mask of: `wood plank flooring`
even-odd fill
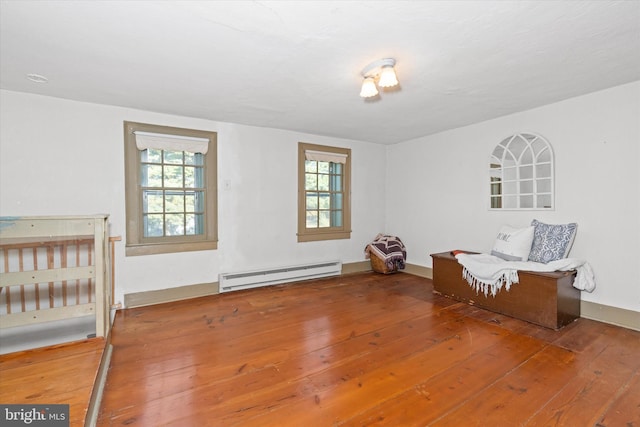
[[[105,339],[95,338],[81,341],[0,355],[0,403],[7,404],[69,404],[69,417],[71,426],[80,426],[84,424],[94,384],[105,346]]]
[[[118,311],[112,333],[113,353],[98,421],[101,426],[360,426],[640,426],[640,333],[588,320],[580,319],[557,332],[433,295],[431,281],[407,274],[385,275],[366,273],[224,294],[175,303]]]

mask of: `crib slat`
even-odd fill
[[[11,300],[10,289],[7,285],[7,287],[2,286],[5,292],[5,298],[7,314],[11,314],[12,313],[11,308]],[[9,256],[10,250],[8,249],[4,249],[3,247],[4,259],[4,271],[5,273],[9,271]]]
[[[92,282],[91,278],[89,278],[88,283],[88,302],[91,303],[92,301]],[[94,246],[90,243],[89,242],[87,251],[88,255],[88,265],[92,265],[92,246]]]
[[[40,292],[39,283],[35,283],[35,296],[36,310],[40,310]],[[33,247],[33,257],[34,271],[38,271],[38,256],[37,247]]]
[[[26,311],[26,309],[25,288],[23,284],[22,285],[21,283],[20,288],[21,313]],[[21,247],[18,251],[19,271],[22,272],[24,271],[24,267],[23,250]]]
[[[47,264],[48,270],[52,270],[54,267],[54,247],[50,244],[47,248]],[[49,298],[49,307],[52,308],[54,307],[54,285],[53,281],[48,282]]]
[[[84,267],[77,267],[57,268],[46,270],[4,273],[0,278],[0,286],[14,286],[24,284],[31,284],[39,282],[46,282],[53,283],[62,281],[63,277],[69,280],[84,279],[94,279],[96,270],[94,266],[88,266]]]
[[[80,303],[80,280],[76,279],[75,287],[75,291],[76,299],[75,305],[79,305]],[[76,243],[75,246],[76,249],[75,254],[75,265],[78,266],[80,265],[80,248],[78,243]]]
[[[61,268],[65,269],[67,266],[67,255],[68,245],[64,242],[60,248]],[[63,306],[64,307],[68,306],[67,305],[67,280],[63,278],[62,283]]]

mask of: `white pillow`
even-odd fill
[[[531,226],[524,228],[518,229],[508,226],[502,226],[497,236],[492,250],[491,255],[497,256],[508,261],[527,261],[530,253],[534,236],[535,227]]]

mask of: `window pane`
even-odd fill
[[[540,208],[552,208],[551,194],[546,194],[548,195],[538,195],[537,198],[537,207]]]
[[[186,192],[185,195],[185,212],[195,212],[196,210],[195,192]]]
[[[533,166],[521,166],[520,169],[520,179],[529,179],[533,178]]]
[[[179,166],[165,166],[164,171],[165,175],[164,176],[164,186],[167,187],[173,187],[173,188],[177,187],[182,188],[183,184],[183,167]]]
[[[318,175],[318,190],[323,191],[327,191],[330,189],[329,186],[329,175]]]
[[[205,182],[205,169],[202,167],[196,167],[194,171],[194,175],[195,185],[196,188],[204,188],[206,183]]]
[[[508,148],[513,154],[515,158],[520,158],[521,155],[528,146],[528,145],[524,139],[519,136],[516,136],[509,145]]]
[[[318,163],[318,173],[329,173],[329,162],[325,162],[321,161],[316,163]]]
[[[193,167],[185,167],[184,170],[184,187],[187,188],[194,188],[195,186],[195,171]]]
[[[335,209],[343,209],[342,203],[343,197],[344,196],[340,193],[334,193],[332,197],[332,208]]]
[[[532,195],[529,195],[525,196],[520,196],[520,208],[533,208],[533,197]]]
[[[148,215],[143,215],[144,224],[143,225],[143,233],[144,237],[159,237],[163,236],[163,214],[150,214]]]
[[[516,194],[517,192],[517,182],[505,182],[502,187],[504,196],[505,195],[509,195]]]
[[[196,213],[204,213],[205,209],[205,200],[206,194],[204,190],[202,191],[196,191],[195,194],[195,209]]]
[[[309,228],[317,228],[318,226],[318,216],[317,211],[306,211],[306,227]]]
[[[318,194],[316,193],[307,193],[306,198],[306,208],[307,210],[314,209],[318,209]]]
[[[146,159],[143,158],[143,161],[153,163],[162,163],[162,150],[149,148],[151,149],[143,150],[143,156],[146,152]]]
[[[332,191],[342,191],[342,177],[339,175],[333,175],[331,176],[330,189]]]
[[[166,236],[175,236],[184,235],[184,214],[168,214],[165,216],[166,228]]]
[[[330,199],[330,194],[328,193],[323,193],[319,194],[319,201],[318,205],[319,209],[329,209],[331,208]]]
[[[523,194],[529,194],[533,193],[533,182],[532,180],[529,180],[525,181],[520,181],[520,193]]]
[[[184,208],[185,198],[184,194],[185,193],[181,192],[172,191],[165,194],[165,212],[184,212]]]
[[[505,181],[514,180],[516,180],[517,179],[516,168],[507,168],[503,169],[503,176]]]
[[[162,165],[152,165],[144,164],[141,168],[141,174],[142,172],[141,181],[141,185],[145,187],[162,187]]]
[[[320,229],[321,228],[329,227],[331,226],[330,217],[330,212],[328,211],[320,211],[318,221]]]
[[[342,173],[343,165],[339,163],[330,163],[331,167],[330,169],[333,174],[341,175]]]
[[[305,175],[305,189],[308,190],[317,190],[317,174],[308,173],[306,174]]]
[[[490,189],[491,187],[491,194],[494,195],[500,195],[501,193],[501,184],[499,183],[492,183]]]
[[[317,172],[317,163],[316,161],[306,160],[305,163],[305,172]]]
[[[143,213],[163,213],[163,191],[148,191],[143,191]]]
[[[503,196],[503,208],[509,209],[513,209],[517,208],[517,197],[515,196]]]
[[[551,153],[549,149],[545,150],[538,155],[538,162],[550,162],[551,160]]]
[[[549,192],[550,194],[551,190],[551,179],[547,178],[548,179],[538,179],[536,182],[537,188],[537,192],[542,193]]]
[[[195,163],[195,153],[185,152],[184,153],[184,163],[188,165],[194,165]]]
[[[188,214],[186,215],[185,216],[185,234],[188,235],[195,235],[196,233],[195,222],[196,222],[194,214]]]
[[[551,165],[549,164],[539,164],[541,165],[536,165],[536,174],[538,178],[542,178],[551,177]]]
[[[181,151],[164,151],[164,161],[165,163],[176,164],[182,164],[183,162],[183,152]]]
[[[195,234],[200,235],[205,234],[205,219],[204,214],[196,214],[195,217],[195,231],[194,229]]]
[[[332,211],[332,226],[337,227],[341,227],[342,225],[342,211]]]

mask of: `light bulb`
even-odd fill
[[[393,66],[386,65],[388,66],[383,66],[380,75],[379,81],[378,83],[380,87],[390,87],[394,86],[398,84],[398,82]]]
[[[378,94],[378,90],[372,77],[366,77],[363,82],[360,94],[361,97],[366,98],[372,97],[377,95]]]

